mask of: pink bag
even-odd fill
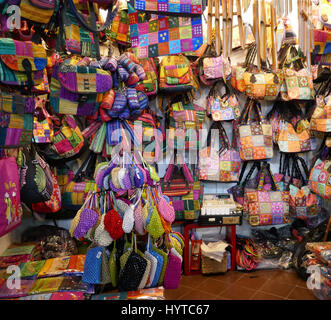
[[[21,224],[21,217],[23,213],[20,198],[20,189],[18,171],[16,160],[14,157],[9,157],[7,158],[0,159],[0,170],[1,174],[0,187],[0,237],[6,234]]]
[[[162,216],[165,220],[171,223],[175,220],[175,212],[174,208],[170,203],[170,201],[168,197],[167,197],[169,201],[167,201],[167,200],[163,194],[161,189],[159,185],[158,192],[158,196],[156,197],[158,200],[157,205],[158,211]]]

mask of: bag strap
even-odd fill
[[[90,152],[86,159],[85,160],[76,173],[73,179],[74,182],[80,182],[85,178],[89,178],[93,177],[94,170],[97,157],[97,154],[93,153],[95,152]]]
[[[227,136],[226,132],[223,127],[221,123],[222,122],[217,121],[215,122],[213,122],[213,123],[210,127],[207,138],[207,146],[210,147],[211,147],[211,140],[212,130],[217,129],[218,129],[220,145],[219,147],[220,147],[218,151],[220,152],[225,149],[230,149],[230,145],[229,140]],[[222,147],[221,149],[221,145],[222,143]]]
[[[242,186],[244,189],[248,181],[251,177],[253,173],[256,170],[254,169],[258,169],[258,171],[261,169],[260,162],[256,161],[254,161],[253,165],[250,170],[245,179],[242,185]]]

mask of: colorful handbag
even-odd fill
[[[245,161],[252,160],[260,160],[274,157],[273,156],[273,150],[272,129],[271,125],[264,120],[261,112],[260,105],[257,101],[255,101],[248,99],[246,105],[238,122],[240,140],[239,141],[240,155],[241,159]],[[257,114],[257,120],[253,122],[251,120],[251,113],[254,108]]]
[[[202,21],[201,14],[195,17],[165,16],[151,15],[150,13],[136,10],[128,3],[128,7],[130,28],[131,46],[134,54],[139,58],[145,58],[176,54],[197,50],[203,43],[203,36]]]
[[[319,158],[318,157],[313,167],[310,172],[309,179],[309,186],[312,191],[313,192],[325,199],[331,199],[331,162],[328,157],[329,153],[329,148],[325,147]]]
[[[199,172],[200,180],[204,180],[226,182],[234,182],[238,181],[241,162],[240,156],[238,151],[236,151],[236,144],[235,146],[236,139],[234,139],[231,147],[226,133],[221,123],[214,122],[209,131],[207,139],[207,147],[201,150],[199,154]],[[224,145],[217,150],[211,142],[212,141],[224,141]],[[216,135],[216,139],[211,137],[213,129],[219,129],[218,135]]]
[[[202,13],[202,0],[173,1],[168,3],[161,0],[157,1],[147,0],[140,0],[135,2],[135,9],[137,10],[148,11],[161,14],[168,13],[165,15],[171,15],[172,13],[184,15],[192,15],[196,14],[201,15]]]
[[[42,97],[36,97],[37,102],[36,105],[36,110],[33,122],[33,139],[34,143],[51,143],[54,137],[53,124],[51,117],[45,107],[45,103],[46,103],[45,99]],[[37,112],[37,117],[36,115]]]
[[[12,85],[25,87],[26,92],[32,91],[33,86],[36,86],[40,84],[44,81],[44,70],[47,64],[46,50],[42,45],[38,45],[31,42],[18,41],[8,38],[0,38],[0,82],[6,85]]]
[[[115,16],[110,29],[108,32],[108,36],[111,40],[116,42],[125,46],[130,46],[131,43],[130,38],[130,34],[129,17],[127,9],[123,8],[124,9],[119,10],[116,16]],[[107,34],[107,29],[106,32]]]
[[[163,59],[160,64],[159,83],[159,90],[166,93],[177,92],[190,91],[197,87],[196,80],[194,76],[191,68],[190,63],[186,57],[180,54],[178,55],[168,56]]]
[[[327,96],[320,96],[320,95],[316,97],[316,106],[310,121],[310,129],[312,130],[324,132],[331,132],[331,96],[330,94]]]
[[[331,52],[331,31],[327,30],[316,30],[315,28],[314,33],[314,46],[313,55],[318,54],[323,55],[330,54]]]
[[[55,0],[21,0],[19,5],[20,9],[21,16],[26,19],[35,22],[42,24],[47,24],[50,20],[59,1]]]
[[[100,106],[104,95],[108,91],[112,88],[112,77],[108,72],[98,68],[93,68],[63,63],[54,67],[52,77],[50,89],[50,104],[55,113],[74,115],[83,116],[94,115]]]
[[[236,96],[228,86],[223,82],[225,81],[221,81],[214,84],[214,85],[209,92],[207,99],[207,111],[212,117],[213,121],[222,121],[233,120],[239,118],[240,112],[239,103]]]
[[[312,193],[308,186],[308,182],[309,172],[304,159],[299,157],[296,154],[293,163],[292,174],[291,178],[295,177],[295,170],[300,179],[303,185],[299,186],[292,183],[289,184],[289,200],[290,212],[292,216],[301,217],[309,217],[316,216],[320,212],[322,199],[316,194]],[[305,179],[303,175],[299,166],[299,160],[302,165],[303,170],[306,178]]]
[[[0,237],[6,234],[21,224],[21,219],[23,212],[20,199],[20,184],[17,165],[15,157],[8,157],[0,159],[0,168],[2,175],[0,186]]]
[[[144,59],[139,59],[139,62],[143,68],[145,72],[145,79],[142,81],[138,82],[136,89],[142,91],[148,96],[152,96],[156,94],[158,90],[158,76],[156,66],[153,58],[142,58]]]
[[[28,114],[33,114],[35,110],[36,101],[34,97],[22,95],[17,92],[9,92],[1,91],[0,94],[0,111],[3,111],[9,113],[23,114],[30,113]]]
[[[286,191],[279,191],[279,189],[270,170],[270,164],[263,162],[263,169],[257,190],[245,188],[244,209],[249,215],[249,222],[251,226],[269,225],[289,223],[289,193]],[[271,178],[273,190],[269,191],[263,191],[262,189],[264,182],[265,174],[269,174]]]

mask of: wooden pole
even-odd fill
[[[227,15],[228,10],[227,9],[227,0],[222,0],[222,7],[223,25],[223,35],[222,39],[223,45],[222,44],[223,54],[226,58],[227,57],[228,51],[227,42],[228,44],[228,31],[227,24],[228,20]]]
[[[258,70],[261,70],[261,56],[260,52],[259,33],[259,5],[258,0],[254,0],[253,7],[253,16],[255,28],[255,36],[257,55],[257,62]]]
[[[273,69],[275,72],[278,68],[277,58],[276,51],[276,30],[277,26],[275,26],[275,11],[274,2],[270,3],[270,8],[271,22],[270,20],[271,26],[271,34],[272,48],[271,46],[272,62]]]
[[[230,56],[232,52],[232,45],[233,21],[233,0],[227,0],[229,1],[228,6],[228,12],[227,16],[228,18],[227,22],[228,32],[228,56]]]
[[[216,46],[216,52],[218,56],[221,55],[221,48],[220,31],[220,0],[215,0],[215,32],[216,40],[215,38]]]
[[[261,0],[260,3],[261,7],[260,8],[260,44],[261,58],[263,62],[266,62],[266,56],[267,58],[266,49],[266,37],[267,39],[266,30],[266,13],[265,0]]]
[[[243,50],[245,45],[244,40],[244,30],[242,16],[242,11],[241,2],[240,0],[236,0],[236,5],[238,24],[239,30],[239,34],[241,47]]]
[[[212,44],[212,14],[213,4],[213,0],[208,0],[208,9],[207,26],[207,44],[210,45]]]

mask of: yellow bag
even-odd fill
[[[53,14],[57,4],[57,0],[47,0],[49,1],[41,0],[21,0],[20,5],[20,12],[22,17],[28,20],[39,23],[44,24],[48,24]]]

